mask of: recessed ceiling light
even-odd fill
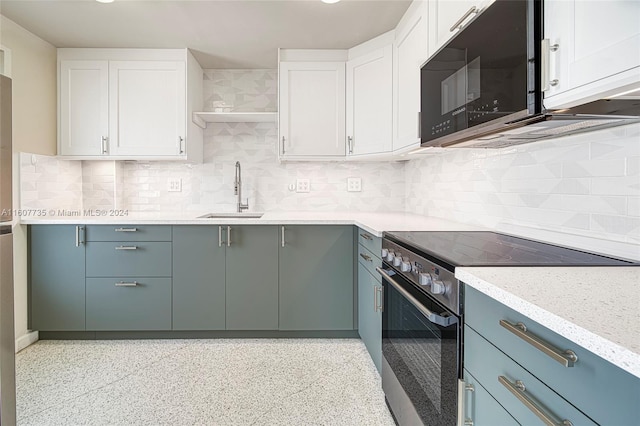
[[[332,4],[339,2],[341,0],[321,0],[323,3]]]
[[[97,2],[104,3],[111,3],[115,0],[96,0]]]

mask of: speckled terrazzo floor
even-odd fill
[[[364,425],[394,425],[385,403],[378,374],[362,342],[356,339],[219,339],[213,340],[60,341],[41,341],[20,352],[16,358],[18,425],[24,425]]]

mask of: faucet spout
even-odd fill
[[[235,166],[234,194],[237,195],[237,212],[240,213],[244,210],[249,210],[248,198],[246,203],[242,203],[242,192],[241,169],[240,161],[236,161]]]

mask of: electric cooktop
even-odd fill
[[[631,266],[640,264],[630,260],[618,259],[613,257],[562,247],[518,237],[486,231],[420,231],[418,232],[385,232],[384,237],[424,257],[445,262],[452,268],[463,266]]]

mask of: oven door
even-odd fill
[[[382,384],[388,404],[399,426],[421,424],[443,426],[456,425],[457,403],[457,381],[459,377],[461,363],[460,356],[461,328],[460,319],[416,288],[399,274],[378,268],[383,280],[384,296],[382,343],[383,360],[382,364]]]

